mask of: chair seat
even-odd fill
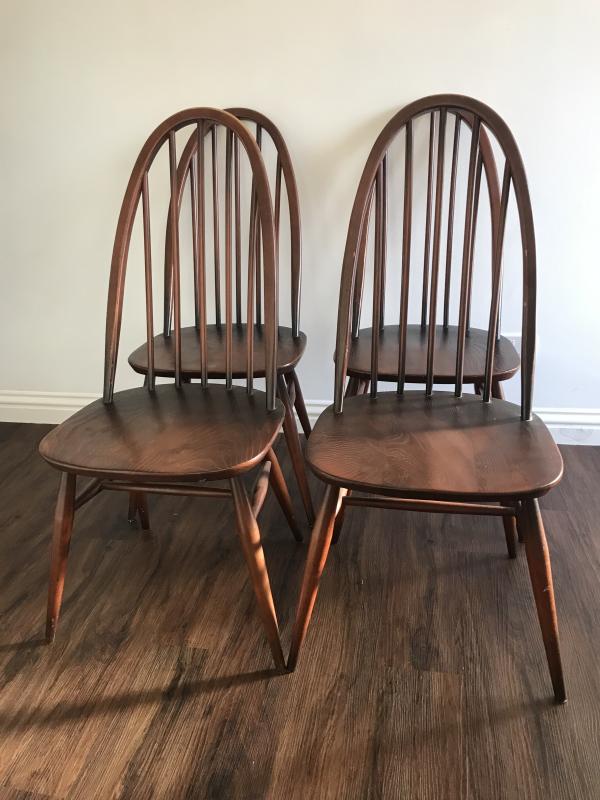
[[[278,330],[277,371],[283,373],[292,370],[303,355],[306,345],[306,336],[301,331],[298,338],[293,338],[291,328],[279,326]],[[225,377],[226,325],[219,327],[213,324],[207,326],[207,349],[208,359],[207,372],[209,378]],[[188,378],[201,378],[199,331],[194,326],[181,328],[181,353],[182,373]],[[174,375],[175,339],[173,335],[169,337],[159,334],[154,339],[155,375],[169,377]],[[247,354],[246,323],[239,325],[233,325],[232,348],[232,373],[234,378],[245,378],[247,369]],[[254,335],[254,377],[265,377],[265,345],[263,328],[255,326]],[[137,373],[146,374],[148,370],[146,342],[129,355],[129,364]]]
[[[138,388],[116,393],[112,404],[106,405],[100,400],[94,402],[51,431],[40,443],[40,453],[51,464],[61,469],[87,475],[128,479],[134,476],[145,480],[225,478],[250,468],[263,458],[276,436],[284,415],[283,405],[278,400],[276,411],[267,412],[265,394],[256,390],[250,397],[245,388],[235,387],[229,390],[219,384],[203,388],[198,384],[187,384],[178,389],[171,385],[157,386],[154,393]]]
[[[438,392],[428,399],[421,390],[399,395],[395,392],[380,393],[374,400],[368,395],[346,398],[342,414],[336,415],[331,405],[319,418],[308,441],[306,456],[313,471],[325,482],[369,492],[403,494],[410,497],[480,499],[513,498],[542,495],[560,480],[562,473],[562,458],[546,426],[536,415],[528,422],[520,421],[520,407],[500,399],[484,404],[480,396],[468,395],[458,398],[448,392]]]
[[[434,356],[434,367],[435,383],[455,383],[458,327],[454,326],[445,328],[439,324],[436,328],[436,340]],[[407,325],[406,380],[410,383],[424,383],[426,378],[427,328],[419,325]],[[487,331],[471,328],[465,339],[464,368],[464,383],[483,382],[487,341]],[[380,380],[396,381],[398,373],[399,327],[388,325],[380,332],[378,361]],[[370,377],[372,328],[360,329],[358,339],[351,339],[347,375],[358,377]],[[512,343],[503,336],[496,343],[493,373],[498,380],[507,380],[519,370],[520,358]]]

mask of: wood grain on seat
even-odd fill
[[[455,326],[436,325],[434,372],[435,382],[454,384],[456,379],[456,353],[459,328]],[[410,323],[407,327],[406,340],[406,381],[410,383],[424,383],[426,379],[427,365],[428,327]],[[484,378],[488,331],[471,328],[465,339],[464,364],[464,382],[469,383],[482,382]],[[380,333],[378,354],[379,360],[378,373],[380,380],[397,382],[399,351],[399,325],[386,325]],[[363,328],[358,337],[350,339],[350,346],[347,373],[352,376],[369,378],[371,372],[372,328]],[[493,373],[494,379],[505,380],[517,373],[520,365],[519,356],[512,343],[506,337],[500,337],[496,343]]]
[[[299,361],[306,347],[306,336],[301,331],[298,338],[293,338],[291,328],[279,326],[278,331],[277,358],[277,372],[290,372]],[[224,378],[224,371],[226,348],[226,326],[211,324],[206,326],[207,353],[208,357],[207,370],[209,378]],[[195,379],[201,378],[200,342],[200,332],[194,327],[181,328],[181,369],[185,377]],[[166,337],[160,334],[154,337],[154,367],[156,376],[172,377],[175,370],[175,342],[173,336]],[[245,378],[247,371],[247,346],[246,323],[232,325],[232,378]],[[263,327],[254,326],[254,377],[265,377],[265,348]],[[137,373],[146,374],[148,369],[147,346],[145,342],[130,354],[128,362]]]
[[[257,391],[250,397],[241,386],[230,389],[217,385],[203,387],[197,384],[187,384],[178,389],[171,385],[157,386],[154,393],[138,388],[115,393],[113,403],[108,405],[99,400],[84,408],[46,436],[40,446],[40,454],[55,467],[80,474],[100,476],[109,472],[112,477],[128,478],[133,476],[147,480],[171,478],[224,478],[245,471],[264,457],[276,436],[284,414],[283,406],[278,400],[276,411],[267,412],[264,393]]]
[[[466,498],[540,496],[559,481],[562,474],[562,458],[550,434],[538,416],[527,422],[521,421],[518,406],[501,400],[485,403],[477,395],[464,395],[461,399],[447,392],[436,392],[429,399],[421,392],[386,392],[372,398],[366,395],[346,399],[343,414],[335,415],[331,406],[320,417],[308,442],[307,459],[314,472],[326,482],[366,491],[404,493],[414,496]]]

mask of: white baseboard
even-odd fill
[[[96,394],[84,393],[27,392],[0,390],[0,421],[9,422],[57,424],[97,398]],[[541,407],[534,410],[548,426],[557,442],[563,444],[600,445],[600,408],[545,408]],[[313,425],[325,408],[332,403],[328,400],[308,400],[307,409],[311,423]]]

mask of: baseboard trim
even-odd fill
[[[99,396],[92,393],[68,393],[32,391],[28,392],[5,390],[0,390],[0,421],[6,422],[58,424]],[[541,407],[534,410],[548,426],[557,442],[565,444],[600,445],[600,408],[561,408]],[[321,413],[332,403],[328,400],[309,400],[306,405],[311,424],[315,423]]]

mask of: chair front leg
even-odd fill
[[[566,702],[566,696],[559,644],[558,627],[549,552],[539,506],[537,499],[529,498],[521,502],[520,517],[524,527],[526,553],[531,582],[548,662],[555,698],[558,703]]]
[[[259,610],[270,646],[275,664],[278,669],[285,669],[285,661],[282,650],[275,608],[257,522],[253,514],[246,490],[241,477],[231,477],[230,482],[235,509],[237,529]]]
[[[296,618],[293,630],[291,647],[288,662],[288,670],[293,671],[296,667],[299,651],[305,637],[318,591],[319,581],[325,565],[331,544],[334,522],[338,506],[348,490],[335,486],[327,485],[324,497],[311,537],[307,559],[304,572]]]
[[[73,525],[76,482],[76,474],[62,472],[60,482],[54,518],[53,535],[51,549],[51,563],[48,593],[46,628],[45,636],[48,644],[54,641],[63,595],[65,577]]]
[[[277,382],[278,395],[284,405],[285,413],[283,424],[283,430],[300,492],[310,526],[314,521],[314,511],[300,442],[297,427],[286,384],[283,375],[277,375]]]

